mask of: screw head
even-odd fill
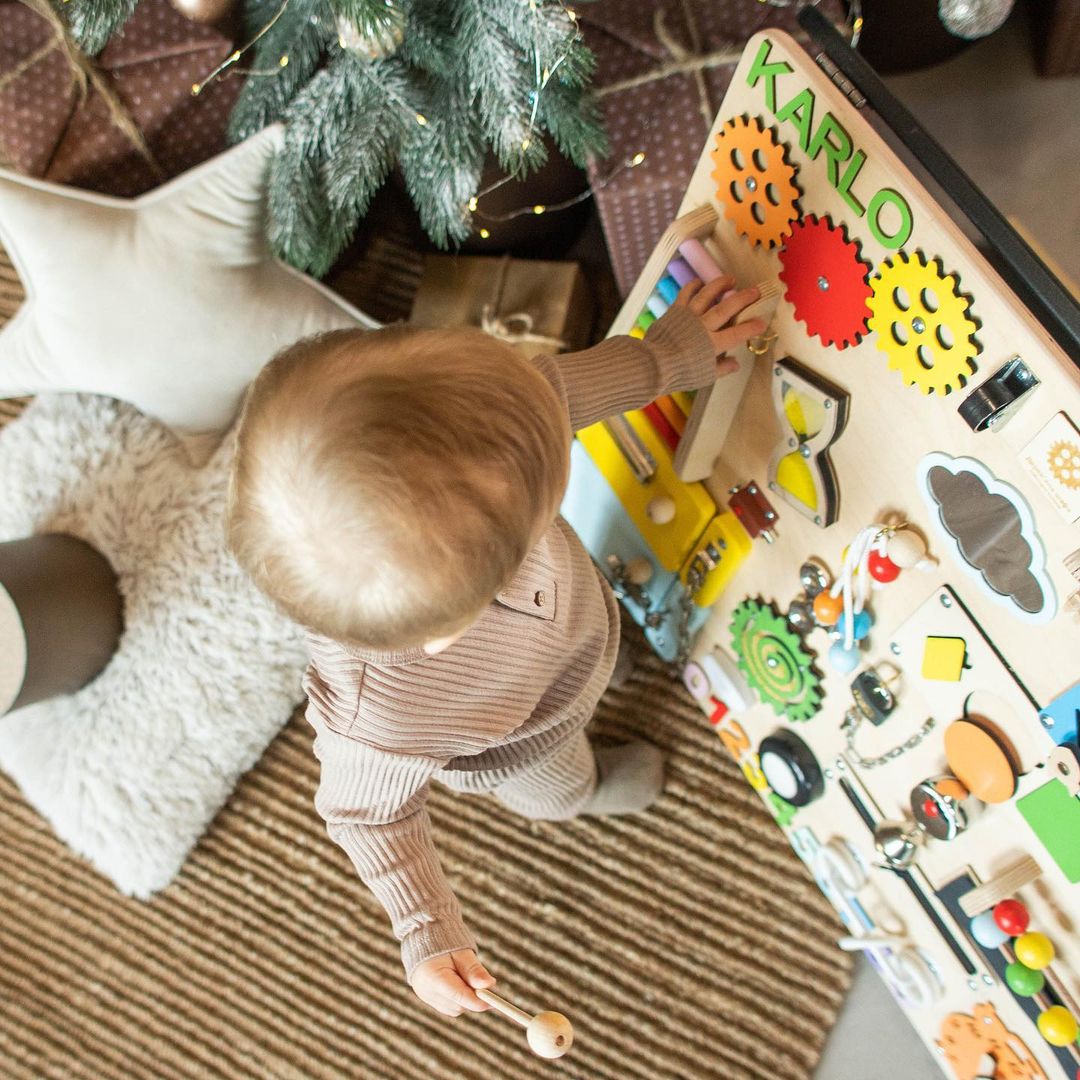
[[[946,608],[951,608],[953,603],[951,598],[948,594],[942,593],[939,598],[941,605]]]
[[[894,642],[890,644],[890,650],[892,654],[897,656],[901,655],[901,647],[896,643]]]
[[[827,278],[823,275],[818,277],[817,283],[819,290],[824,291],[828,291],[830,284]]]
[[[915,317],[912,321],[912,328],[915,332],[920,334],[923,333],[926,327],[925,321],[920,317]]]
[[[757,180],[753,177],[748,177],[745,182],[745,185],[748,191],[753,192],[757,190],[758,184]]]

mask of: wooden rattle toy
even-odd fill
[[[528,1044],[534,1053],[543,1058],[554,1059],[566,1055],[573,1043],[573,1029],[568,1017],[553,1011],[545,1011],[532,1016],[488,989],[476,990],[478,997],[508,1018],[525,1027]]]

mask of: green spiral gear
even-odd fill
[[[809,720],[821,707],[820,679],[813,667],[813,655],[804,647],[801,637],[789,628],[785,619],[771,606],[748,598],[735,608],[731,622],[732,648],[738,659],[738,666],[763,703],[770,705],[776,714],[785,716],[792,722]]]

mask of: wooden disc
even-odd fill
[[[945,730],[944,741],[946,757],[951,771],[971,793],[984,802],[992,804],[1005,802],[1016,793],[1016,776],[1009,751],[996,736],[984,727],[969,719],[956,720]]]

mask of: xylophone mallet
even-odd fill
[[[529,1046],[537,1056],[552,1059],[560,1057],[569,1051],[573,1042],[573,1028],[568,1018],[557,1012],[545,1011],[532,1016],[490,990],[482,989],[475,991],[477,997],[526,1029],[526,1035]]]

